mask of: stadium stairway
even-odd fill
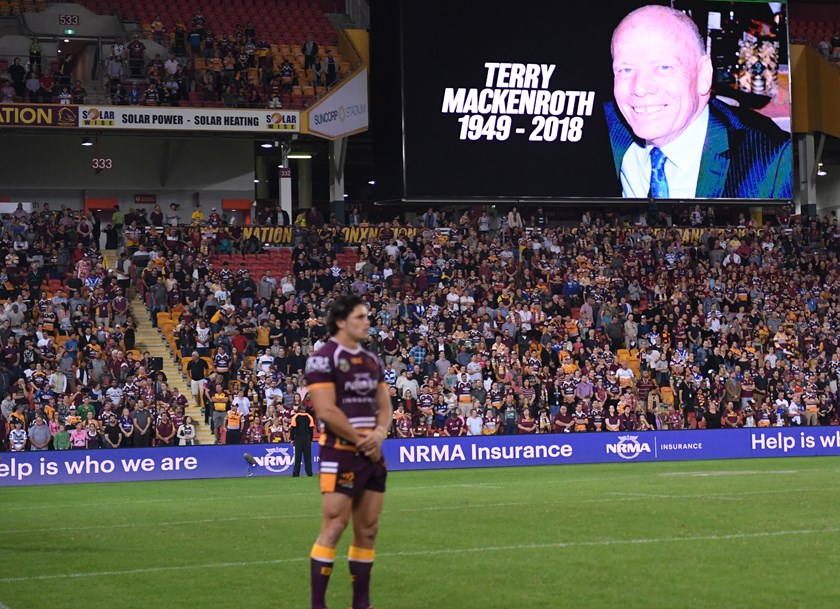
[[[137,292],[131,294],[129,310],[139,326],[136,331],[136,349],[142,352],[148,351],[151,357],[160,357],[163,363],[162,370],[166,376],[169,386],[178,389],[180,393],[188,397],[189,405],[185,413],[193,418],[196,428],[196,435],[197,443],[202,445],[213,444],[214,438],[208,425],[204,425],[204,419],[191,394],[190,386],[182,369],[175,359],[175,355],[171,350],[160,328],[152,327],[147,309]]]
[[[135,349],[141,353],[148,351],[151,357],[161,357],[163,364],[162,370],[166,376],[169,386],[177,389],[188,398],[188,406],[185,413],[193,418],[196,428],[196,439],[198,444],[211,446],[214,442],[214,437],[208,425],[204,425],[204,419],[191,394],[190,386],[180,366],[175,360],[174,354],[171,350],[163,334],[159,328],[152,327],[148,311],[136,290],[132,288],[129,293],[129,312],[137,324]],[[106,268],[114,268],[117,255],[113,250],[107,250],[103,252]]]

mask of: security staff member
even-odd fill
[[[241,430],[243,419],[242,415],[237,407],[234,407],[227,411],[225,424],[226,426],[225,444],[241,444]]]
[[[301,460],[304,459],[307,476],[312,477],[312,445],[315,422],[311,414],[307,412],[305,404],[300,404],[298,411],[293,415],[290,426],[291,428],[291,438],[293,442],[295,451],[295,460],[292,477],[300,477]]]

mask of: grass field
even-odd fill
[[[378,609],[615,608],[627,609],[742,608],[840,608],[838,492],[840,461],[836,457],[731,461],[569,466],[391,473],[373,579],[373,602]],[[170,609],[308,608],[308,553],[317,532],[319,499],[316,479],[282,477],[199,481],[53,486],[0,490],[0,609]],[[342,540],[328,596],[331,608],[348,609],[351,601],[346,561],[347,536]]]

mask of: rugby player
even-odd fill
[[[331,338],[306,361],[306,378],[313,406],[324,427],[320,440],[320,486],[322,494],[322,520],[320,532],[311,552],[311,609],[326,609],[325,596],[334,561],[336,545],[352,516],[353,536],[348,558],[353,590],[352,609],[368,609],[370,576],[374,558],[374,546],[384,495],[387,470],[382,454],[382,446],[392,420],[392,409],[382,364],[376,355],[362,348],[361,342],[367,339],[370,327],[368,306],[356,295],[342,295],[333,302],[327,317],[327,325]]]

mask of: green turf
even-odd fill
[[[391,473],[373,580],[373,602],[378,609],[541,608],[677,609],[700,608],[840,608],[837,549],[840,533],[836,513],[840,461],[836,457],[731,461],[570,466]],[[319,499],[316,479],[279,478],[55,486],[0,490],[0,608],[19,609],[211,608],[216,609],[308,608],[308,553],[317,532]],[[350,540],[343,538],[328,597],[332,609],[350,607],[349,577],[344,557]]]

